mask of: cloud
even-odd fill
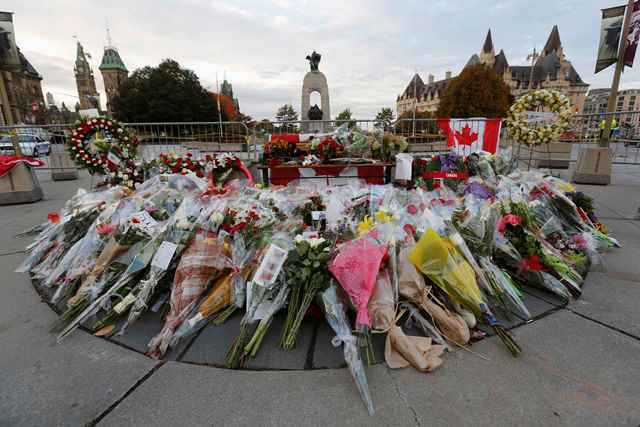
[[[430,73],[441,79],[447,70],[458,73],[472,54],[480,51],[487,29],[491,27],[495,48],[504,50],[510,65],[523,65],[534,46],[541,50],[553,25],[558,24],[565,53],[584,80],[594,87],[610,86],[613,68],[593,75],[600,23],[600,8],[617,5],[619,0],[604,0],[597,4],[575,0],[476,0],[460,1],[446,0],[389,2],[384,0],[164,0],[113,0],[109,2],[78,2],[70,0],[49,0],[35,9],[25,0],[4,0],[2,9],[13,11],[18,44],[43,76],[43,88],[68,103],[74,100],[61,94],[76,94],[73,67],[76,34],[93,57],[97,85],[104,101],[103,83],[97,68],[105,41],[104,18],[109,19],[113,40],[129,70],[148,65],[155,65],[165,58],[172,58],[196,72],[205,86],[212,88],[225,71],[244,112],[257,118],[272,117],[279,106],[286,102],[299,109],[301,84],[308,67],[304,57],[314,49],[322,54],[321,68],[329,82],[332,114],[348,107],[360,118],[372,118],[381,107],[392,107],[416,69],[425,80]],[[623,73],[622,87],[630,87],[640,81],[640,65]]]

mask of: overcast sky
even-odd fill
[[[592,88],[610,85],[614,67],[593,75],[602,8],[622,4],[625,0],[405,0],[110,0],[49,0],[43,1],[3,0],[0,8],[14,13],[14,23],[18,45],[43,77],[43,91],[54,93],[55,101],[75,105],[77,93],[73,73],[76,48],[74,34],[92,55],[97,85],[104,101],[103,83],[97,69],[106,40],[106,22],[108,18],[113,41],[128,69],[157,64],[164,58],[172,58],[197,73],[203,85],[215,90],[216,72],[221,80],[225,70],[244,113],[257,118],[271,118],[282,103],[291,103],[299,111],[301,82],[309,67],[304,57],[314,49],[323,55],[320,67],[329,81],[332,115],[349,107],[357,118],[372,118],[381,107],[394,107],[396,97],[405,87],[416,69],[425,80],[430,72],[440,80],[448,69],[457,74],[472,54],[479,52],[488,28],[492,30],[495,50],[504,49],[510,65],[525,65],[527,54],[535,47],[542,48],[554,24],[558,25],[565,54],[581,76]],[[640,87],[640,58],[635,67],[624,72],[622,87]]]

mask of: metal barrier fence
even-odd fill
[[[603,135],[606,117],[612,116],[612,130],[608,136],[610,149],[612,153],[613,163],[619,165],[640,165],[640,111],[621,111],[608,114],[607,113],[575,115],[571,118],[568,129],[563,133],[558,141],[533,147],[529,147],[510,140],[508,132],[503,139],[503,144],[513,148],[512,152],[515,159],[525,167],[531,167],[557,169],[564,169],[569,168],[570,164],[576,162],[580,151],[592,147],[598,146]]]
[[[224,152],[234,152],[246,161],[257,161],[265,143],[275,136],[290,133],[302,134],[302,138],[307,139],[311,136],[318,137],[332,133],[342,125],[368,132],[382,130],[404,136],[409,144],[408,151],[417,156],[449,151],[447,136],[438,125],[438,119],[401,119],[394,122],[383,122],[379,120],[319,121],[262,121],[249,128],[246,124],[239,122],[122,123],[140,139],[140,155],[145,161],[157,158],[162,152],[192,153],[197,159],[207,153]],[[514,143],[503,125],[500,142],[502,149],[511,147],[514,158],[527,166],[540,167],[565,168],[577,159],[580,149],[599,145],[605,114],[575,115],[571,120],[569,128],[556,143],[530,148]],[[616,164],[640,165],[640,110],[611,113],[615,121],[610,137],[610,146]],[[35,136],[54,145],[66,143],[71,136],[73,124],[61,125],[32,125],[0,126],[0,155],[6,146],[8,135],[16,132],[26,155],[31,155],[31,145],[21,143]],[[471,135],[482,133],[486,123],[485,119],[469,119],[465,121]],[[38,155],[47,155],[39,150]]]
[[[224,152],[232,152],[245,160],[254,160],[256,151],[253,133],[243,122],[176,122],[174,123],[123,123],[123,125],[133,132],[140,142],[140,156],[145,161],[157,158],[161,153],[174,152],[180,154],[188,152],[192,153],[194,157],[198,158],[207,153]]]
[[[173,152],[179,154],[189,152],[193,154],[194,158],[199,158],[208,153],[223,152],[231,152],[246,160],[252,161],[257,158],[254,134],[243,122],[181,122],[179,123],[122,123],[140,140],[139,151],[140,156],[143,161],[148,161],[159,157],[161,153]],[[46,164],[43,169],[48,169],[47,155],[52,151],[56,152],[61,151],[61,145],[68,143],[74,129],[74,124],[59,124],[57,125],[28,125],[0,126],[0,154],[9,152],[13,153],[12,140],[16,134],[23,155],[43,157]],[[32,147],[40,147],[34,152]],[[49,144],[38,143],[45,141]]]

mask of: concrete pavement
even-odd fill
[[[89,185],[86,175],[79,181],[53,183],[41,176],[46,200],[35,204],[0,208],[0,269],[3,279],[0,292],[0,425],[176,425],[574,425],[640,425],[640,320],[640,269],[637,255],[640,248],[640,222],[633,219],[640,204],[640,168],[625,167],[609,187],[581,186],[582,190],[594,196],[601,217],[625,247],[605,254],[606,271],[589,274],[582,298],[540,320],[512,330],[524,353],[521,358],[513,359],[494,336],[471,347],[489,360],[461,350],[445,355],[443,365],[433,374],[421,374],[411,369],[391,371],[381,364],[367,369],[377,415],[369,418],[346,369],[321,369],[302,371],[234,371],[172,361],[156,362],[119,345],[78,332],[58,346],[47,330],[56,315],[41,301],[26,276],[11,273],[24,257],[20,252],[31,239],[12,236],[44,220],[48,211],[60,208],[80,185]],[[530,295],[532,303],[544,311],[555,303]]]

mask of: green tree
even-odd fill
[[[298,121],[298,114],[294,108],[291,104],[285,104],[279,108],[276,114],[275,119],[278,129],[282,132],[295,132],[298,127],[296,123],[288,123]]]
[[[340,126],[348,122],[349,123],[348,128],[352,128],[356,125],[356,121],[354,119],[353,121],[352,113],[349,108],[346,108],[346,109],[340,112],[336,117],[336,126]]]
[[[375,118],[377,122],[376,126],[382,126],[385,131],[390,130],[392,126],[392,122],[394,121],[394,114],[392,109],[387,107],[383,107],[378,113]]]
[[[156,67],[148,66],[135,70],[129,78],[124,81],[120,88],[119,94],[114,101],[114,114],[116,118],[128,122],[173,122],[196,121],[216,121],[220,119],[215,99],[202,86],[197,76],[193,71],[183,68],[174,60],[166,59]],[[228,120],[223,110],[222,115],[222,121]]]
[[[505,117],[511,102],[510,88],[503,82],[501,77],[491,69],[482,64],[477,64],[465,68],[460,75],[453,79],[441,96],[437,116],[442,117],[466,118],[473,117]]]

